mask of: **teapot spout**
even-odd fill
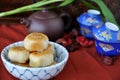
[[[24,18],[22,18],[21,20],[20,18],[20,23],[26,25],[24,26],[29,27],[30,23],[30,20],[28,20]]]

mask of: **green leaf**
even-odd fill
[[[74,1],[76,0],[62,0],[65,2],[63,2],[58,6],[61,7],[62,7],[70,4]]]
[[[93,5],[89,2],[85,0],[81,0],[84,4],[90,8],[95,9],[97,9],[96,6]]]
[[[49,4],[57,2],[62,2],[64,0],[42,0],[44,1],[40,1],[36,3],[24,6],[16,9],[4,12],[2,12],[0,13],[0,17],[8,16],[11,15],[19,13],[28,11],[36,9],[40,7],[42,7]]]
[[[113,23],[117,25],[118,25],[118,24],[115,19],[114,15],[112,13],[102,0],[90,0],[96,3],[100,8],[104,16],[107,20],[108,21]]]

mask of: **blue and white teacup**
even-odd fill
[[[92,9],[89,9],[87,12],[81,15],[77,18],[77,22],[79,23],[80,31],[80,33],[84,36],[88,38],[93,38],[92,30],[93,28],[94,27],[98,25],[101,25],[103,22],[100,15],[100,11]]]
[[[96,48],[99,54],[107,56],[115,56],[119,54],[120,54],[120,31],[117,25],[114,24],[110,22],[107,22],[101,26],[97,26],[94,28],[93,29],[93,33],[95,40]]]

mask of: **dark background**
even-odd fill
[[[51,9],[54,11],[59,14],[65,12],[69,13],[72,17],[72,23],[71,27],[76,27],[78,25],[76,19],[81,13],[85,12],[85,11],[89,8],[80,1],[82,0],[75,0],[73,3],[67,6],[58,8],[59,9]],[[0,12],[8,11],[14,9],[18,8],[19,7],[25,6],[26,5],[31,4],[35,2],[39,1],[41,0],[0,0]],[[107,5],[114,15],[118,23],[120,24],[120,0],[103,0],[105,3]],[[0,23],[7,23],[5,22],[10,23],[19,23],[19,20],[24,17],[25,18],[26,18],[35,11],[30,11],[32,12],[26,12],[13,15],[0,18]],[[54,5],[56,4],[52,4],[49,6]]]

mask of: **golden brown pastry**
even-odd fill
[[[25,37],[24,42],[24,47],[30,51],[40,51],[40,52],[47,48],[48,46],[49,39],[48,38],[45,34],[40,33],[36,32],[32,33],[31,33]]]
[[[25,47],[20,46],[17,46],[10,48],[8,53],[8,57],[12,62],[25,63],[28,61],[29,57],[29,51],[24,48]]]
[[[53,52],[54,54],[54,49],[53,45],[49,44],[47,49],[46,49],[42,52],[34,52],[30,53],[29,60],[29,65],[32,67],[39,67],[51,65],[54,61],[53,57],[54,58]]]

